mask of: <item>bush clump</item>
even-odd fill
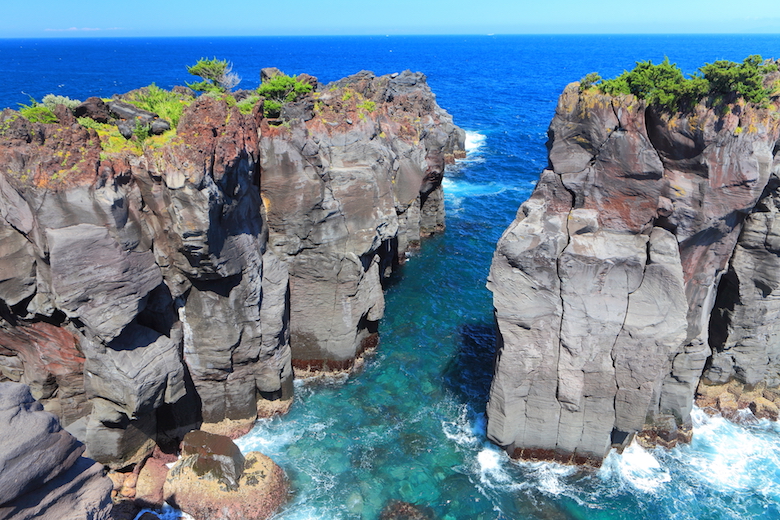
[[[192,101],[175,92],[167,91],[153,84],[133,92],[125,97],[126,101],[142,109],[157,114],[160,118],[169,122],[172,128],[176,128],[185,108]]]
[[[774,63],[765,64],[760,55],[752,55],[745,59],[741,64],[725,60],[721,60],[702,66],[690,78],[686,78],[679,67],[665,58],[662,63],[655,65],[650,60],[638,62],[632,71],[626,71],[614,79],[602,80],[598,74],[590,73],[583,78],[580,85],[581,91],[594,87],[609,95],[632,94],[649,103],[673,112],[690,108],[709,95],[715,102],[727,102],[741,97],[749,102],[759,104],[767,100],[771,91],[764,87],[764,78],[768,73],[779,70]]]
[[[215,57],[211,59],[200,58],[195,65],[187,66],[187,71],[191,74],[202,78],[201,82],[187,83],[187,86],[196,91],[201,92],[216,92],[221,93],[229,91],[240,83],[241,79],[237,74],[232,72],[232,64],[226,60],[220,60]]]
[[[82,103],[80,100],[74,99],[65,96],[50,94],[46,94],[42,99],[42,104],[51,110],[52,110],[58,105],[63,105],[71,111],[73,111],[76,107]]]
[[[49,124],[58,122],[58,119],[51,109],[43,104],[37,102],[34,98],[30,97],[30,104],[28,105],[20,103],[20,107],[19,111],[24,118],[34,123],[42,123]]]
[[[312,85],[298,80],[296,76],[277,75],[261,84],[257,91],[259,95],[265,98],[264,105],[264,113],[265,117],[272,118],[279,117],[282,106],[286,103],[290,103],[295,101],[306,94],[312,91]]]

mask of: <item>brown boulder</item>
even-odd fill
[[[235,489],[231,489],[212,471],[201,473],[202,467],[203,449],[197,453],[186,456],[177,462],[169,472],[164,487],[164,497],[168,503],[189,514],[198,520],[204,519],[215,520],[264,519],[269,517],[287,500],[288,486],[286,478],[281,468],[268,457],[258,452],[250,452],[246,457],[242,474]],[[229,439],[223,438],[222,442],[234,445]]]

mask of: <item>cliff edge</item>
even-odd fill
[[[549,166],[542,173],[536,187],[498,243],[487,284],[493,293],[499,345],[487,413],[489,438],[517,457],[599,465],[612,446],[623,447],[638,431],[651,441],[667,444],[686,438],[694,399],[700,381],[777,387],[780,346],[776,341],[777,248],[774,239],[780,169],[780,115],[777,91],[762,103],[751,103],[738,96],[703,99],[677,111],[631,94],[608,94],[587,84],[574,83],[565,88],[548,131]],[[779,79],[775,68],[761,79],[771,90]]]
[[[463,151],[463,133],[437,104],[422,74],[408,72],[379,77],[367,72],[321,87],[313,76],[298,77],[310,87],[271,118],[255,91],[197,95],[179,86],[171,94],[153,86],[107,100],[91,98],[72,110],[58,104],[44,121],[7,109],[0,113],[0,379],[21,382],[87,446],[87,455],[116,469],[142,461],[157,444],[172,449],[193,428],[235,435],[247,432],[259,414],[288,407],[292,394],[293,364],[305,369],[348,369],[362,350],[376,344],[376,323],[384,311],[381,281],[421,236],[444,226],[440,183],[445,164]],[[136,108],[133,102],[163,98],[180,110],[178,120]]]

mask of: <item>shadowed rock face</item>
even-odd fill
[[[708,373],[720,380],[749,374],[751,381],[766,380],[777,384],[774,347],[750,345],[756,326],[774,330],[771,292],[778,281],[763,281],[764,293],[746,288],[756,273],[768,276],[778,259],[770,238],[776,186],[780,168],[777,109],[737,105],[726,112],[699,105],[688,114],[660,114],[632,96],[610,97],[591,89],[581,93],[574,83],[562,93],[549,132],[549,163],[535,190],[497,244],[488,284],[493,294],[499,346],[488,408],[488,436],[516,456],[599,464],[612,444],[624,444],[635,432],[689,427],[693,397],[714,342],[716,353]],[[722,276],[730,268],[731,292],[724,290],[712,321],[718,335],[710,335],[710,318]],[[767,309],[761,316],[748,316],[759,299]],[[729,325],[714,316],[720,313],[729,315]]]
[[[12,110],[0,112],[0,379],[29,383],[35,398],[61,417],[64,425],[86,443],[89,456],[117,468],[139,461],[157,444],[178,443],[186,432],[199,426],[229,434],[246,430],[257,417],[259,401],[292,398],[292,346],[302,367],[347,368],[363,348],[376,344],[376,322],[384,312],[381,279],[414,242],[443,226],[443,206],[439,187],[445,163],[463,149],[463,134],[437,105],[423,75],[408,73],[378,78],[366,72],[327,87],[284,111],[288,119],[282,126],[269,126],[259,103],[249,115],[221,100],[203,96],[186,108],[175,133],[153,138],[142,147],[130,146],[111,152],[101,149],[101,136],[79,125],[63,110],[60,124],[31,123]]]

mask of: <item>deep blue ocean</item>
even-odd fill
[[[15,106],[51,93],[82,99],[92,95],[105,97],[153,83],[166,88],[192,80],[184,68],[202,57],[228,58],[243,80],[239,88],[256,88],[261,67],[276,66],[289,74],[310,73],[325,83],[365,69],[381,74],[409,69],[424,72],[440,103],[469,134],[469,156],[448,171],[444,183],[447,205],[447,230],[441,235],[428,240],[401,270],[387,290],[387,311],[380,328],[381,344],[362,371],[346,380],[296,384],[296,400],[288,416],[262,421],[239,444],[243,450],[261,450],[275,459],[291,479],[294,496],[276,519],[376,519],[388,501],[401,500],[427,507],[440,520],[485,519],[780,519],[780,425],[765,421],[741,427],[696,411],[693,444],[669,450],[647,451],[633,445],[621,456],[612,453],[598,472],[547,463],[514,463],[486,440],[484,413],[494,353],[492,302],[485,284],[494,246],[546,165],[546,131],[562,88],[595,70],[608,78],[633,67],[636,60],[669,58],[689,74],[705,63],[724,58],[739,61],[751,54],[780,58],[780,36],[676,36],[449,36],[4,40],[0,39],[0,106]]]

